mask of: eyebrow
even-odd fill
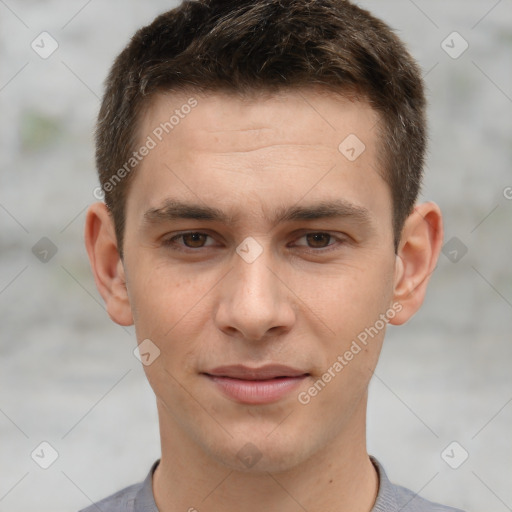
[[[273,225],[283,222],[304,221],[333,218],[348,218],[358,223],[372,225],[369,209],[341,199],[337,200],[323,201],[310,205],[295,205],[288,207],[277,208],[270,219],[266,214],[265,219]],[[210,206],[184,202],[168,198],[160,207],[148,209],[143,216],[144,224],[155,224],[168,221],[186,219],[209,221],[214,221],[226,224],[236,224],[240,217],[231,215],[217,208]]]

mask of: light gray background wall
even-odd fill
[[[110,322],[95,288],[83,244],[83,219],[97,183],[94,170],[92,131],[107,70],[134,30],[176,3],[162,0],[54,1],[0,0],[0,330],[1,334],[0,441],[0,511],[72,511],[142,478],[160,454],[154,397],[132,352],[136,344],[132,328],[122,328]],[[359,3],[388,21],[406,42],[424,70],[429,91],[431,140],[424,197],[438,202],[445,213],[446,242],[456,237],[441,256],[424,307],[405,327],[391,328],[369,394],[369,451],[382,461],[392,479],[430,498],[472,511],[501,512],[512,509],[512,409],[511,342],[512,322],[512,281],[510,272],[512,200],[512,0],[398,0],[388,1],[366,0]],[[30,456],[44,440],[58,452],[58,459],[45,471]],[[60,46],[44,60],[30,46],[42,31],[48,31]],[[58,252],[45,263],[31,251],[43,236],[51,240]],[[50,462],[51,449],[42,447],[46,457],[37,458],[39,463]],[[443,453],[453,440],[459,443]]]

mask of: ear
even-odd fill
[[[432,202],[415,205],[414,211],[405,221],[396,257],[394,291],[394,302],[401,305],[401,309],[389,323],[396,325],[403,324],[417,312],[424,300],[429,279],[436,266],[443,240],[443,232],[442,215],[438,206]]]
[[[96,286],[105,302],[107,311],[111,319],[118,324],[126,326],[134,324],[125,278],[124,266],[119,254],[113,220],[107,206],[100,201],[91,205],[87,211],[84,237],[91,267],[94,275]]]

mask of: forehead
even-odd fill
[[[199,146],[202,150],[212,141],[216,152],[236,150],[240,146],[242,150],[248,150],[262,142],[320,144],[337,152],[342,135],[355,134],[368,145],[372,143],[379,116],[366,101],[357,99],[352,95],[342,95],[317,87],[306,89],[286,89],[278,92],[254,91],[245,95],[219,91],[206,94],[182,91],[156,94],[151,100],[144,114],[141,125],[142,135],[158,130],[159,125],[169,123],[173,125],[167,134],[164,128],[163,136],[172,134],[176,142],[191,148]]]
[[[237,207],[252,215],[251,204],[271,217],[274,206],[285,207],[308,195],[308,199],[342,198],[355,205],[370,201],[389,207],[390,196],[377,168],[378,115],[366,102],[313,90],[294,90],[271,94],[265,93],[242,97],[222,93],[200,94],[186,92],[159,94],[154,97],[145,112],[139,127],[139,144],[151,138],[153,147],[138,165],[127,203],[129,211],[133,207],[140,213],[158,207],[170,198],[185,197],[224,209],[229,215],[235,215]]]

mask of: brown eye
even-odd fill
[[[327,233],[310,233],[306,235],[308,243],[311,247],[316,248],[320,248],[327,247],[332,236]]]
[[[203,246],[209,236],[203,233],[195,232],[197,233],[189,233],[181,235],[184,242],[185,246],[192,248],[199,248]]]

